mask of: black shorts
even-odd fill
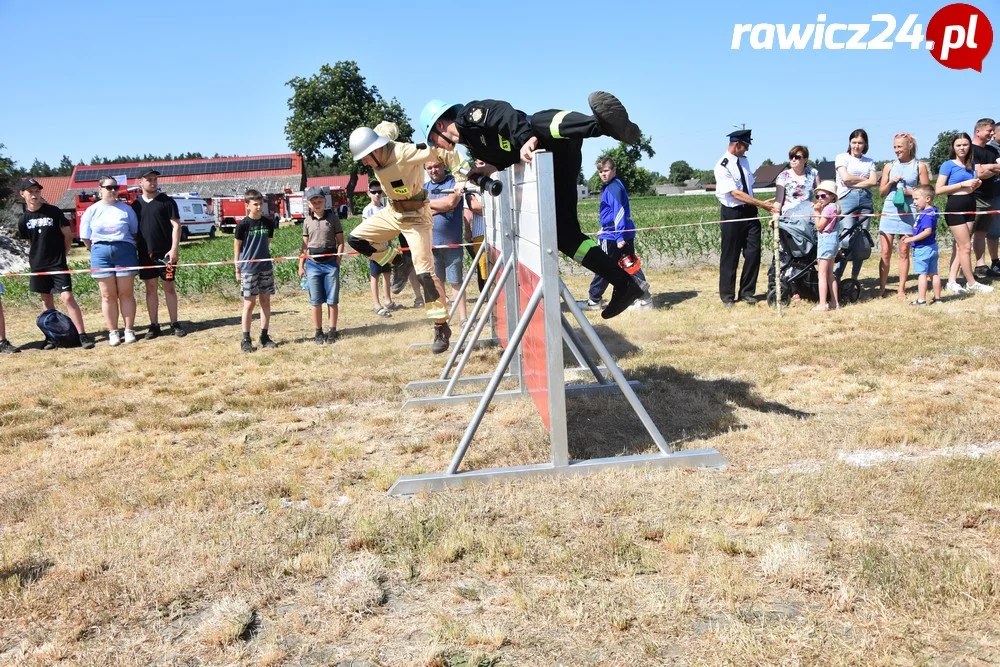
[[[139,264],[143,267],[152,267],[140,269],[138,277],[142,280],[149,280],[155,278],[159,278],[165,281],[171,282],[175,281],[176,266],[172,264],[168,265],[165,261],[166,253],[157,253],[139,252]]]
[[[970,194],[962,195],[951,195],[947,198],[945,210],[946,211],[945,218],[949,227],[952,227],[975,222],[977,217],[976,212],[976,201],[974,196]]]
[[[56,274],[58,275],[30,276],[29,283],[29,290],[34,293],[44,294],[71,292],[72,288],[71,276],[68,274]]]

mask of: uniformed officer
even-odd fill
[[[435,332],[431,352],[441,353],[448,349],[451,331],[447,323],[448,311],[444,298],[436,288],[433,276],[432,239],[432,222],[428,194],[424,188],[424,163],[431,160],[445,163],[456,175],[456,182],[466,179],[456,172],[463,159],[456,152],[428,146],[394,141],[399,132],[392,123],[383,122],[374,130],[367,127],[356,128],[349,138],[349,146],[354,159],[373,169],[376,178],[382,185],[388,205],[365,220],[349,234],[348,244],[356,251],[383,266],[402,260],[402,256],[389,242],[401,232],[406,238],[418,279],[423,289],[426,316],[434,320]]]
[[[504,169],[520,161],[530,162],[532,154],[537,149],[548,150],[553,156],[557,243],[560,251],[602,277],[614,286],[612,298],[602,313],[603,318],[608,319],[622,312],[645,292],[644,285],[628,274],[605,254],[596,242],[582,233],[577,216],[577,181],[582,162],[582,141],[587,137],[609,136],[628,144],[638,143],[641,136],[639,127],[629,120],[627,111],[615,96],[604,92],[594,92],[587,98],[593,115],[563,110],[547,110],[528,115],[506,102],[488,99],[475,101],[462,105],[433,100],[426,104],[420,115],[420,124],[429,142],[441,149],[452,149],[458,144],[464,144],[474,157],[498,169]]]
[[[715,166],[716,196],[721,203],[721,246],[719,291],[720,297],[725,305],[732,306],[735,302],[736,273],[740,255],[744,258],[739,287],[739,300],[749,304],[756,304],[755,290],[760,266],[761,242],[761,226],[757,212],[758,208],[771,212],[778,212],[773,200],[760,200],[753,196],[753,174],[745,155],[751,143],[751,130],[746,129],[733,132],[728,137],[730,142],[728,150]]]

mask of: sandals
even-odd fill
[[[381,317],[386,318],[391,318],[392,316],[388,309],[383,306],[374,309],[375,314]]]

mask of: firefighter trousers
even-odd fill
[[[408,245],[416,274],[427,274],[433,277],[434,269],[432,250],[432,236],[433,224],[428,204],[418,211],[401,213],[387,206],[374,215],[366,219],[351,232],[351,236],[368,241],[376,250],[369,258],[384,267],[391,262],[399,252],[389,244],[398,234],[402,233]],[[439,293],[438,302],[447,309],[444,293]],[[427,309],[430,304],[424,304]]]
[[[582,139],[589,137],[604,136],[595,118],[576,112],[548,110],[532,114],[530,121],[534,133],[539,139],[539,148],[551,152],[553,157],[557,244],[558,250],[617,287],[626,284],[632,278],[604,253],[594,241],[582,233],[577,213],[578,194],[577,190],[578,178],[582,164]]]

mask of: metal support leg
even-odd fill
[[[590,356],[585,352],[581,341],[573,328],[565,316],[561,316],[564,338],[567,338],[567,343],[580,365],[588,367],[593,374],[596,380],[601,384],[608,384],[608,382],[601,372],[597,365]]]
[[[456,341],[440,376],[440,380],[446,380],[454,365],[460,349],[472,347],[478,339],[483,327],[477,326],[477,331],[472,343],[466,346],[469,330],[473,322],[477,322],[480,318],[480,314],[483,313],[482,320],[487,321],[498,298],[500,288],[510,273],[513,266],[513,257],[506,261],[506,264],[496,261],[487,279],[487,285],[493,285],[486,293],[481,294],[477,300],[469,317],[469,321],[463,329],[460,338]],[[502,268],[504,272],[502,279],[496,279]],[[461,374],[461,368],[456,371],[456,375]],[[493,280],[499,281],[494,285]],[[484,312],[484,302],[486,307]]]
[[[450,396],[453,392],[456,381],[467,364],[475,344],[489,318],[483,317],[477,321],[470,343],[465,346],[462,356],[457,366],[456,371],[444,392],[444,396]],[[486,307],[487,314],[492,311],[501,293],[499,289],[492,291]],[[513,268],[513,257],[507,263],[499,286],[502,286],[510,276],[514,275]]]
[[[486,244],[482,243],[473,261],[473,270],[466,273],[466,275],[460,287],[459,292],[454,301],[449,311],[448,320],[450,322],[455,313],[460,299],[465,299],[467,289],[472,277],[476,272],[477,263],[483,252]],[[442,286],[446,288],[447,284]]]
[[[564,282],[560,278],[560,287],[564,300],[572,313],[579,323],[582,330],[612,376],[650,436],[662,452],[667,455],[673,454],[672,450],[661,434],[620,369],[577,304],[572,294]]]
[[[448,468],[448,475],[456,473],[478,428],[507,368],[519,348],[521,341],[542,298],[543,292],[541,283],[538,284],[532,295],[491,380],[468,426]]]

